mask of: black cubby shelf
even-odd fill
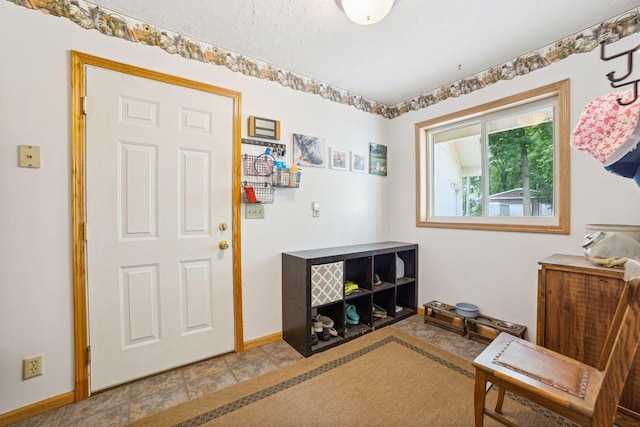
[[[380,242],[367,244],[282,253],[282,318],[283,338],[305,357],[336,346],[367,333],[394,323],[417,313],[418,244],[394,242]],[[312,345],[312,318],[318,314],[331,318],[338,335]],[[350,324],[345,311],[348,306],[354,307],[359,319],[358,324]],[[344,286],[348,281],[358,285],[359,292],[344,296]],[[386,311],[386,318],[374,317],[374,305]],[[375,274],[382,284],[374,285]]]

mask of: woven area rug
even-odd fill
[[[133,423],[132,426],[379,426],[386,425],[419,426],[473,426],[473,369],[471,363],[392,328],[384,328],[329,350],[299,361],[289,366],[174,407]],[[508,394],[503,409],[504,413],[520,425],[545,427],[573,425],[564,419]],[[488,403],[494,402],[497,391],[491,390],[488,396]],[[494,420],[485,417],[485,426],[498,426]]]

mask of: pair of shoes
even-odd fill
[[[321,315],[322,314],[319,314],[315,316],[315,321],[319,322],[321,323],[323,328],[331,328],[334,326],[334,322],[330,317]]]
[[[349,280],[346,284],[345,282],[344,291],[344,295],[347,296],[353,293],[358,292],[359,292],[359,286],[356,284],[350,281]]]
[[[311,345],[317,345],[319,339],[317,333],[313,330],[315,329],[311,328]]]
[[[359,316],[354,305],[349,304],[345,304],[345,312],[346,322],[349,324],[357,325],[359,322]]]
[[[387,314],[386,310],[375,304],[373,304],[373,307],[372,314],[374,318],[378,318],[380,319],[388,317],[387,316]]]

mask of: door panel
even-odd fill
[[[90,344],[92,349],[91,390],[95,391],[185,364],[234,350],[233,252],[218,249],[218,240],[231,240],[233,230],[222,231],[212,225],[222,222],[232,224],[233,102],[230,98],[95,67],[88,66],[87,73],[86,164],[88,307]]]

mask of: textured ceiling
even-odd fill
[[[451,1],[397,0],[389,15],[380,23],[369,26],[360,26],[349,21],[334,0],[89,0],[94,4],[141,21],[277,66],[385,104],[391,105],[479,72],[554,42],[639,6],[640,0],[462,0]]]

